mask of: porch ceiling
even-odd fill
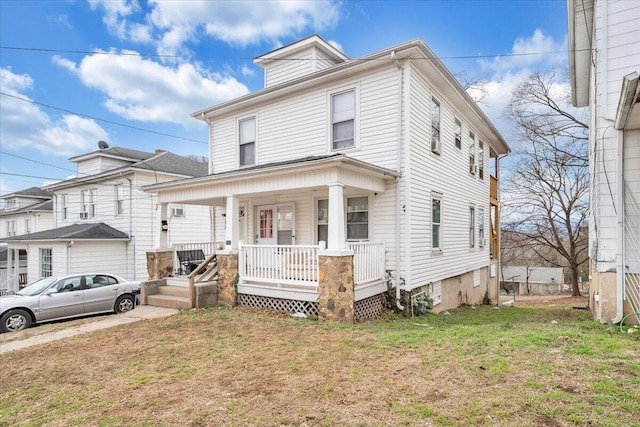
[[[339,183],[348,188],[356,188],[362,190],[381,193],[385,191],[387,181],[392,180],[399,176],[397,172],[354,159],[342,154],[330,155],[330,156],[306,158],[294,161],[265,165],[242,169],[196,178],[146,186],[144,191],[157,193],[159,203],[177,203],[211,205],[224,205],[228,196],[259,195],[296,190],[326,189],[329,184]]]

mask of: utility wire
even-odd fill
[[[6,96],[14,99],[48,108],[57,110],[103,122],[139,131],[182,140],[192,142],[203,144],[208,144],[208,142],[198,140],[160,132],[121,123],[73,111],[47,104],[35,101],[25,98],[3,92],[0,92],[0,96]]]

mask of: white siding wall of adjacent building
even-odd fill
[[[590,153],[592,168],[591,185],[592,208],[590,214],[590,253],[599,271],[606,271],[616,266],[617,236],[617,218],[615,206],[618,177],[616,173],[617,143],[617,132],[612,128],[620,95],[623,77],[632,72],[640,72],[640,2],[634,1],[597,1],[595,5],[595,42],[597,69],[592,71],[591,82],[597,82],[599,86],[591,89],[590,100],[592,132]],[[640,169],[640,163],[625,159],[625,177],[628,181]],[[625,147],[635,145],[633,133],[625,132]]]
[[[19,236],[20,235],[42,231],[53,228],[53,214],[51,213],[43,212],[29,213],[24,212],[12,215],[3,216],[0,220],[0,237],[7,237],[7,222],[12,221],[14,224],[15,235]],[[27,219],[29,223],[29,230],[27,230]]]
[[[489,146],[485,137],[469,126],[469,121],[459,112],[453,110],[448,102],[422,73],[414,71],[411,75],[411,104],[410,151],[407,159],[410,190],[406,204],[410,227],[406,231],[409,244],[405,249],[406,257],[410,263],[410,274],[407,280],[408,287],[413,288],[488,266],[490,260],[488,240],[489,206]],[[432,251],[431,240],[431,197],[433,193],[441,194],[441,251]],[[469,131],[474,132],[476,149],[480,140],[484,141],[484,180],[469,172]],[[431,152],[431,100],[433,96],[440,103],[441,117],[440,135],[442,148],[440,155]],[[462,121],[462,149],[455,148],[453,127],[455,117]],[[478,211],[484,209],[485,246],[479,248],[478,229]],[[470,207],[475,207],[475,247],[471,248],[469,242]],[[476,150],[476,165],[478,155]]]

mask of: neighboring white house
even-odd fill
[[[4,207],[0,211],[0,238],[32,233],[53,228],[52,194],[37,187],[31,187],[2,196]],[[7,289],[8,277],[17,278],[19,286],[24,286],[27,281],[27,274],[26,251],[9,251],[6,244],[0,242],[0,289]]]
[[[559,267],[519,266],[503,266],[501,269],[501,288],[504,290],[510,290],[515,289],[516,293],[521,295],[532,294],[545,294],[562,292],[564,284],[564,279],[563,268]]]
[[[617,323],[628,313],[640,311],[640,78],[640,1],[568,0],[568,20],[569,59],[573,104],[578,107],[590,106],[589,158],[590,166],[590,205],[589,246],[591,262],[590,304],[595,320]]]
[[[29,282],[50,275],[70,274],[85,271],[107,271],[132,280],[144,280],[148,277],[147,270],[146,252],[158,246],[160,238],[158,234],[160,218],[155,196],[141,190],[146,185],[207,174],[208,165],[166,151],[146,152],[120,147],[108,147],[102,143],[103,149],[71,158],[77,165],[77,177],[48,185],[43,189],[53,195],[53,229],[7,237],[0,239],[8,244],[10,250],[22,250],[27,252]],[[201,206],[172,205],[172,213],[167,220],[167,240],[172,244],[187,242],[206,242],[211,240],[212,232],[210,208]]]
[[[215,240],[225,242],[224,256],[236,256],[238,261],[237,291],[239,304],[296,307],[291,301],[318,302],[318,261],[320,256],[353,256],[355,303],[384,295],[390,283],[397,288],[398,305],[406,306],[410,294],[425,291],[441,311],[464,303],[475,304],[497,295],[497,159],[510,151],[506,142],[460,84],[421,40],[415,40],[353,60],[316,34],[256,58],[254,62],[265,69],[265,89],[192,114],[209,125],[209,176],[153,185],[146,190],[157,194],[162,207],[169,203],[203,204],[216,207]]]

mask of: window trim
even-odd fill
[[[91,218],[95,218],[97,214],[97,189],[95,188],[89,190],[89,209],[88,216]]]
[[[31,232],[31,218],[25,218],[25,234],[30,234]]]
[[[476,209],[474,205],[470,205],[469,208],[468,220],[469,222],[468,226],[469,228],[469,248],[472,249],[476,247]]]
[[[61,206],[62,204],[61,211],[61,215],[63,220],[69,219],[68,218],[68,193],[63,193],[65,194],[61,194]]]
[[[476,149],[475,140],[475,135],[471,130],[469,133],[470,144],[469,142],[469,172],[471,175],[475,175],[476,171],[476,157],[475,153]]]
[[[477,232],[478,236],[478,248],[482,249],[485,245],[485,226],[484,221],[485,223],[484,212],[484,208],[479,207],[477,212],[478,220]]]
[[[80,219],[86,219],[88,218],[89,194],[89,190],[81,190],[80,195]]]
[[[360,105],[360,89],[358,84],[353,84],[340,87],[327,92],[327,141],[327,151],[330,153],[342,152],[359,149],[360,148],[359,127]],[[333,131],[333,97],[348,92],[353,92],[354,98],[353,135],[353,145],[348,147],[338,148],[334,148]]]
[[[478,139],[478,156],[477,154],[478,175],[479,179],[484,180],[484,144],[482,140]]]
[[[345,223],[345,240],[348,242],[363,242],[372,241],[372,225],[370,212],[372,212],[372,198],[370,194],[352,194],[354,195],[343,196],[345,213],[344,217]],[[348,236],[348,224],[349,224],[347,216],[348,212],[348,199],[359,198],[360,197],[367,197],[367,237],[364,239],[350,239]],[[314,223],[315,239],[316,243],[319,243],[319,238],[318,227],[322,225],[326,226],[328,232],[329,210],[327,203],[327,224],[318,224],[318,202],[325,200],[328,202],[328,197],[324,196],[319,196],[315,197],[314,208],[315,213],[314,218]],[[328,241],[324,243],[328,245]]]
[[[124,185],[121,183],[114,185],[114,212],[115,216],[123,215],[125,213],[124,204]],[[119,197],[122,196],[122,198]]]
[[[249,167],[254,166],[258,164],[258,114],[250,114],[237,118],[236,125],[236,133],[237,131],[236,139],[237,143],[236,147],[237,153],[237,163],[239,168]],[[253,141],[249,142],[241,143],[241,123],[245,122],[253,119],[254,123],[254,130]],[[242,163],[241,152],[241,145],[248,145],[253,143],[253,152],[254,162],[245,164]]]

